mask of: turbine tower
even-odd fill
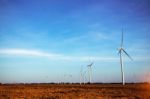
[[[124,53],[132,60],[133,60],[128,53],[124,50],[123,45],[123,28],[122,30],[122,34],[121,43],[121,47],[117,50],[119,50],[118,54],[119,52],[120,57],[121,71],[122,80],[122,84],[125,85],[124,73],[123,68],[123,59],[122,54]]]
[[[87,65],[88,69],[89,79],[89,83],[91,83],[92,77],[92,70],[91,66],[93,65],[93,61],[91,64]]]

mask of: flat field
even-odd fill
[[[120,84],[88,84],[84,85],[76,84],[1,84],[0,87],[0,99],[150,99],[150,84],[127,84],[124,86]]]

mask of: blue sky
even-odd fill
[[[85,72],[88,68],[86,66],[92,62],[95,62],[92,69],[93,75],[92,82],[121,82],[121,75],[118,51],[117,48],[119,48],[121,40],[121,30],[123,26],[124,32],[124,47],[127,52],[131,55],[134,61],[130,61],[124,54],[124,64],[125,78],[126,82],[141,82],[150,81],[150,43],[150,5],[150,0],[42,0],[0,0],[0,82],[4,83],[23,82],[80,82],[80,74],[81,66]],[[86,75],[87,79],[88,77],[87,73]]]

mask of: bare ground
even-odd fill
[[[120,84],[88,84],[84,85],[74,84],[1,84],[0,87],[0,99],[150,99],[150,84],[127,84],[124,86]]]

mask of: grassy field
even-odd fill
[[[120,84],[88,84],[84,85],[74,84],[1,84],[0,87],[0,99],[150,99],[150,84],[127,84],[124,86],[123,86]]]

